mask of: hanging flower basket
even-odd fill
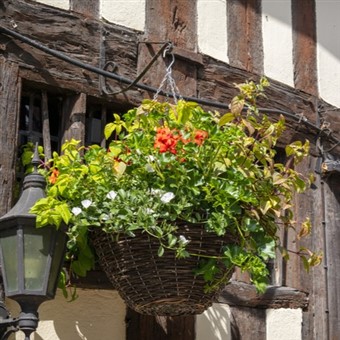
[[[181,259],[177,258],[175,253],[170,251],[166,252],[160,257],[158,255],[159,243],[155,238],[145,235],[141,232],[136,233],[135,237],[120,236],[116,241],[113,236],[98,229],[91,234],[92,242],[98,256],[100,264],[115,288],[129,307],[142,314],[171,316],[200,314],[212,305],[215,297],[230,278],[233,272],[233,267],[228,268],[222,263],[217,262],[218,273],[215,278],[220,282],[215,288],[207,291],[207,284],[202,275],[196,275],[194,270],[200,267],[200,262],[207,256],[219,256],[226,245],[236,241],[227,236],[221,237],[206,232],[203,225],[182,223],[178,230],[188,242],[187,251],[196,255]]]
[[[104,132],[106,138],[111,140],[107,148],[96,145],[81,148],[78,141],[70,140],[63,145],[61,155],[54,153],[52,162],[46,166],[48,182],[47,197],[38,201],[31,211],[37,214],[37,226],[68,224],[68,245],[71,268],[77,275],[83,276],[94,267],[96,252],[105,271],[128,305],[139,312],[150,314],[175,315],[200,313],[210,305],[222,284],[227,282],[235,266],[250,273],[252,281],[260,292],[265,290],[268,276],[267,262],[279,249],[286,253],[277,237],[279,228],[295,228],[298,238],[309,234],[310,224],[308,220],[300,226],[296,225],[291,208],[295,193],[304,191],[312,180],[292,168],[307,155],[309,144],[296,141],[286,146],[287,164],[277,163],[275,159],[277,142],[285,127],[283,116],[274,122],[265,115],[259,114],[256,104],[257,97],[262,96],[268,82],[263,78],[259,85],[252,82],[239,85],[240,94],[232,100],[229,112],[223,114],[203,110],[197,103],[180,100],[175,104],[146,99],[140,107],[128,111],[123,117],[114,113],[114,121],[106,125]],[[320,257],[304,249],[299,252],[307,266],[319,263]]]

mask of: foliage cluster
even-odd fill
[[[252,280],[260,292],[265,289],[268,274],[267,261],[275,256],[276,249],[283,249],[277,236],[279,228],[295,228],[298,238],[310,232],[310,224],[308,220],[301,226],[295,226],[291,201],[296,193],[302,192],[309,186],[309,179],[299,173],[292,167],[275,161],[277,141],[286,127],[283,116],[273,123],[266,115],[259,114],[256,105],[256,99],[263,94],[268,82],[263,78],[259,84],[248,82],[237,86],[240,91],[231,104],[230,111],[222,116],[217,112],[206,112],[197,103],[180,100],[176,105],[146,100],[140,106],[129,111],[122,117],[114,113],[114,121],[105,127],[105,138],[113,137],[108,149],[95,145],[84,147],[74,140],[68,141],[63,145],[61,154],[54,153],[46,175],[48,179],[47,197],[37,202],[31,211],[37,214],[38,227],[52,224],[58,228],[62,223],[68,225],[68,245],[72,270],[79,275],[83,275],[94,266],[94,256],[89,242],[91,229],[100,228],[113,235],[113,241],[123,234],[133,237],[137,229],[159,240],[159,257],[166,251],[175,251],[178,257],[196,256],[185,249],[190,240],[183,237],[176,221],[204,224],[206,231],[222,238],[229,233],[238,241],[226,246],[219,256],[202,262],[202,267],[196,268],[197,274],[202,274],[210,284],[214,283],[215,261],[221,261],[228,267],[236,266],[250,273]],[[296,165],[308,154],[308,142],[295,141],[285,148],[289,163]],[[300,254],[307,268],[320,260],[319,256],[304,249]]]

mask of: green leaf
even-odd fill
[[[105,127],[104,129],[104,133],[105,139],[109,139],[112,134],[115,130],[116,128],[116,124],[112,123],[108,123]]]
[[[72,216],[70,212],[67,204],[66,203],[62,203],[55,207],[56,210],[60,215],[62,219],[65,223],[67,226]]]
[[[234,113],[227,113],[223,115],[220,119],[218,124],[220,125],[218,126],[222,126],[234,120],[235,118],[235,117]]]
[[[158,256],[161,257],[163,256],[164,252],[164,247],[161,245],[158,249]]]

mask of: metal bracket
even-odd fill
[[[335,160],[337,161],[331,160],[327,160],[322,163],[322,173],[327,174],[333,173],[337,172],[340,173],[340,160]]]
[[[102,92],[106,94],[107,95],[115,95],[121,93],[123,93],[129,90],[136,85],[139,81],[146,73],[158,58],[159,56],[163,54],[163,59],[165,56],[172,48],[173,47],[171,42],[165,42],[147,65],[139,74],[133,81],[133,82],[126,87],[118,91],[113,91],[110,85],[106,83],[106,79],[107,78],[103,77],[102,82],[102,89],[101,87]],[[103,70],[108,71],[113,73],[117,67],[117,64],[111,61],[107,61],[105,65],[103,69]],[[110,66],[111,70],[108,69]]]

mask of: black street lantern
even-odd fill
[[[6,339],[12,331],[22,330],[28,339],[33,331],[38,327],[38,309],[40,304],[45,301],[54,298],[57,286],[58,277],[62,266],[65,252],[66,236],[65,232],[52,226],[36,228],[36,216],[29,211],[37,200],[45,196],[44,190],[46,183],[44,177],[38,173],[37,168],[40,162],[37,147],[32,162],[35,171],[24,178],[23,191],[17,203],[8,213],[0,218],[0,256],[5,295],[19,303],[21,310],[19,318],[13,319],[4,316],[4,307],[0,306],[0,316],[5,317],[0,322],[0,329],[3,334],[1,339]]]

